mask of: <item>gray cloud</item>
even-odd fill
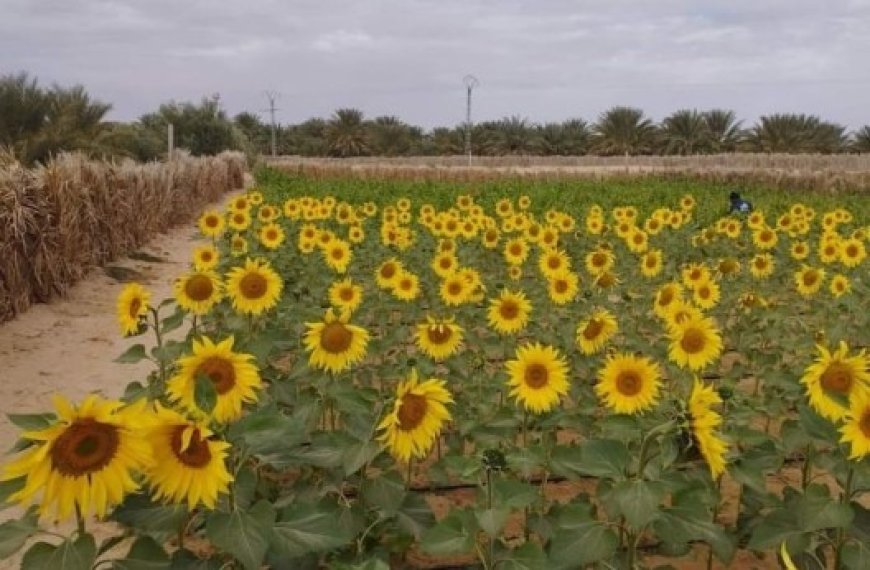
[[[280,90],[281,122],[296,122],[312,116],[327,116],[339,106],[360,107],[367,115],[392,114],[425,126],[459,123],[464,114],[463,74],[474,73],[482,82],[475,96],[475,119],[482,120],[517,114],[539,122],[580,116],[591,120],[612,104],[640,105],[656,119],[680,107],[729,107],[751,123],[760,114],[777,111],[808,112],[854,127],[870,123],[867,95],[870,90],[870,34],[870,0],[736,0],[715,2],[691,0],[547,0],[299,0],[285,3],[277,0],[0,0],[0,72],[28,70],[47,82],[83,83],[95,96],[114,103],[113,118],[132,119],[169,99],[192,100],[219,92],[229,113],[264,108],[263,89]]]

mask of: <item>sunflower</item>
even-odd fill
[[[511,334],[520,331],[527,325],[532,307],[530,302],[522,291],[514,292],[504,289],[498,297],[491,300],[487,315],[489,324],[493,329],[501,334]]]
[[[722,402],[721,398],[712,386],[707,386],[695,378],[688,405],[691,429],[693,438],[709,467],[712,477],[715,481],[725,470],[725,454],[727,450],[727,445],[716,432],[722,422],[722,416],[711,407]]]
[[[41,490],[40,514],[51,516],[57,521],[67,520],[78,508],[83,516],[95,515],[102,519],[111,507],[122,502],[125,495],[138,489],[133,473],[147,466],[151,459],[149,445],[136,434],[144,425],[142,410],[144,404],[127,407],[120,401],[106,400],[96,395],[88,395],[79,406],[74,406],[59,395],[53,397],[58,419],[45,429],[22,432],[21,437],[31,444],[14,460],[4,467],[0,480],[5,481],[24,478],[24,487],[9,496],[8,501],[30,504]]]
[[[403,269],[402,264],[395,258],[391,258],[381,263],[376,272],[375,276],[378,287],[385,289],[389,289],[393,288],[398,277]]]
[[[246,254],[248,250],[248,244],[246,239],[239,234],[235,234],[231,239],[230,248],[232,256],[240,256]]]
[[[145,437],[150,444],[154,461],[146,471],[149,484],[153,489],[155,498],[177,504],[186,503],[191,513],[199,503],[209,509],[215,508],[219,494],[228,492],[229,484],[233,478],[227,470],[225,462],[231,444],[213,438],[214,433],[203,424],[190,421],[180,414],[157,404],[156,420]]]
[[[822,416],[832,421],[840,421],[848,412],[847,404],[853,393],[870,389],[870,362],[864,350],[850,357],[847,344],[842,340],[836,351],[830,351],[822,345],[816,345],[819,353],[816,361],[807,367],[801,379],[806,388],[810,404]]]
[[[617,276],[613,273],[609,271],[604,271],[596,276],[593,282],[595,286],[602,290],[608,289],[617,285],[620,281]]]
[[[595,251],[588,253],[585,257],[585,264],[587,272],[594,276],[597,276],[609,270],[613,266],[615,259],[613,253],[605,249],[600,248]]]
[[[228,224],[234,231],[244,231],[251,225],[251,217],[249,212],[245,210],[231,212],[228,216]]]
[[[307,331],[304,336],[305,349],[310,352],[309,363],[311,367],[325,370],[334,373],[339,373],[364,358],[369,337],[369,333],[361,327],[349,324],[350,312],[342,311],[337,317],[333,309],[327,309],[323,322],[306,323]]]
[[[378,430],[383,432],[377,437],[398,461],[408,463],[413,458],[425,458],[446,422],[450,421],[451,415],[447,407],[453,400],[443,380],[431,378],[420,383],[416,370],[412,370],[407,380],[400,382],[397,388],[395,401],[392,408],[378,426]]]
[[[222,235],[225,229],[225,221],[222,215],[217,210],[208,210],[201,215],[198,221],[198,224],[200,231],[204,236],[214,238],[212,239],[218,238]]]
[[[121,327],[122,335],[127,336],[137,334],[142,330],[143,320],[148,314],[151,293],[138,283],[129,283],[124,288],[119,295],[117,302],[117,313],[118,321]]]
[[[656,293],[654,303],[654,313],[661,318],[665,318],[668,313],[669,308],[674,301],[681,300],[683,288],[678,282],[670,282],[659,288]]]
[[[768,250],[776,246],[778,239],[776,231],[772,228],[766,226],[754,231],[752,237],[754,245],[759,249]]]
[[[511,396],[528,411],[538,414],[550,411],[569,390],[568,375],[568,367],[565,359],[554,347],[533,343],[517,348],[516,359],[505,362],[509,377],[508,384]]]
[[[866,257],[866,249],[863,242],[856,238],[849,238],[844,240],[840,243],[839,254],[840,261],[846,266],[851,268],[856,267],[862,263]]]
[[[717,270],[719,274],[723,276],[728,275],[736,275],[740,273],[741,267],[740,262],[736,259],[732,257],[728,257],[720,260],[717,265]]]
[[[204,335],[200,340],[194,339],[192,344],[193,354],[178,359],[179,370],[167,383],[167,394],[170,401],[176,403],[198,418],[210,416],[220,423],[231,423],[242,416],[242,404],[257,401],[256,390],[261,387],[261,380],[252,355],[233,352],[234,337],[229,337],[216,344]],[[199,408],[195,396],[197,382],[200,377],[204,377],[211,381],[216,394],[216,403],[210,412]]]
[[[721,295],[720,287],[712,278],[696,285],[693,292],[693,301],[699,308],[708,310],[716,306],[720,299]]]
[[[253,260],[248,258],[244,267],[236,267],[230,270],[226,282],[226,288],[236,311],[247,314],[258,315],[275,306],[280,298],[283,286],[283,282],[280,276],[275,272],[267,261],[261,260]]]
[[[691,318],[703,318],[703,313],[690,302],[679,299],[671,303],[665,316],[663,317],[666,322],[666,326],[670,328]]]
[[[656,276],[661,272],[663,265],[663,255],[661,250],[655,249],[650,249],[641,256],[641,261],[640,266],[641,270],[641,274],[645,277],[651,278]]]
[[[670,342],[669,351],[669,359],[682,367],[695,371],[707,366],[718,358],[722,350],[722,339],[714,321],[708,317],[695,318],[689,318],[680,323],[674,323],[669,331]]]
[[[418,277],[414,274],[408,271],[402,271],[396,281],[395,287],[391,290],[396,298],[403,301],[413,301],[420,295],[420,282]]]
[[[825,270],[814,268],[804,265],[800,270],[795,273],[794,277],[797,290],[803,297],[810,297],[819,291],[825,276]]]
[[[768,277],[774,272],[774,260],[770,253],[762,253],[754,256],[750,263],[750,271],[753,277],[761,279]]]
[[[193,262],[194,268],[198,271],[208,271],[214,269],[217,265],[219,261],[219,252],[213,245],[202,245],[194,248],[193,257]]]
[[[324,254],[327,265],[338,273],[341,274],[345,273],[352,257],[351,249],[349,244],[343,240],[335,238],[324,249]]]
[[[637,228],[633,228],[626,237],[626,244],[631,252],[640,254],[645,252],[648,247],[648,234],[642,230]]]
[[[649,358],[625,354],[617,354],[608,357],[603,368],[598,374],[598,382],[595,387],[595,391],[601,399],[603,404],[616,413],[623,414],[633,414],[647,410],[656,405],[660,389],[660,374],[658,365]]]
[[[849,279],[844,275],[838,274],[833,276],[829,288],[832,295],[836,298],[838,298],[851,291],[851,285]]]
[[[473,290],[465,277],[458,273],[454,273],[443,280],[440,286],[439,293],[442,300],[447,306],[455,306],[460,305],[470,300]]]
[[[849,398],[849,408],[844,417],[844,423],[840,428],[841,437],[840,442],[850,444],[851,448],[850,459],[861,461],[870,453],[870,386],[860,390],[854,390]]]
[[[840,251],[839,238],[835,235],[827,241],[820,244],[819,251],[819,258],[822,263],[829,264],[836,262],[840,259]]]
[[[436,274],[437,275],[442,278],[446,278],[457,270],[460,262],[453,251],[442,251],[433,258],[431,265],[431,267]]]
[[[525,239],[521,238],[514,238],[507,241],[504,248],[504,255],[505,259],[509,265],[522,265],[528,256],[529,251],[529,247]]]
[[[576,344],[583,354],[587,355],[591,355],[601,351],[609,340],[615,335],[618,330],[618,324],[615,316],[605,309],[600,309],[593,312],[589,318],[579,323],[576,332]]]
[[[222,284],[218,276],[212,271],[193,271],[178,278],[174,285],[174,294],[176,301],[180,307],[196,315],[206,315],[223,297]]]
[[[260,228],[259,233],[259,239],[262,245],[268,249],[274,250],[281,246],[285,239],[285,234],[281,226],[276,223],[268,223]]]
[[[791,245],[790,250],[790,254],[793,259],[800,261],[806,259],[809,253],[810,248],[808,243],[804,241],[796,241]]]
[[[498,245],[500,237],[500,234],[497,228],[488,228],[484,233],[482,238],[484,247],[487,249],[495,249]]]
[[[363,289],[361,285],[354,284],[350,278],[333,283],[330,287],[328,291],[329,302],[340,309],[352,312],[358,308],[362,301],[362,297]]]
[[[700,284],[710,280],[711,276],[709,268],[702,263],[692,263],[683,269],[682,274],[683,283],[688,289],[692,290]]]
[[[570,271],[564,271],[554,276],[548,280],[548,294],[553,303],[560,305],[564,305],[574,300],[578,294],[579,288],[579,275]]]
[[[539,259],[539,269],[545,278],[550,279],[564,272],[570,271],[571,267],[570,259],[567,253],[558,249],[551,249],[542,253]]]
[[[458,351],[463,340],[464,330],[454,322],[454,318],[444,319],[435,319],[429,316],[426,323],[417,325],[415,333],[415,342],[419,350],[434,360],[441,361],[449,357]]]

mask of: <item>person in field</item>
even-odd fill
[[[750,213],[753,209],[752,204],[746,200],[742,199],[737,191],[732,191],[729,196],[730,202],[730,206],[729,213]]]

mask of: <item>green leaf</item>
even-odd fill
[[[187,508],[182,505],[167,505],[153,502],[147,494],[141,493],[128,496],[123,503],[114,509],[110,518],[124,525],[153,536],[160,541],[176,534],[180,526],[187,519]]]
[[[146,536],[142,536],[133,543],[126,558],[122,560],[117,560],[113,561],[113,568],[116,570],[160,570],[170,568],[170,558],[161,545],[156,542],[153,538]]]
[[[567,476],[578,475],[598,477],[617,480],[625,479],[630,457],[626,445],[617,440],[600,439],[586,440],[577,447],[565,446],[555,446],[551,458],[551,467],[555,473]]]
[[[376,508],[388,516],[394,515],[403,503],[407,492],[403,481],[398,473],[392,471],[372,479],[367,479],[361,484],[360,497],[364,504],[371,508]]]
[[[408,493],[400,508],[396,513],[397,520],[399,527],[410,535],[414,536],[418,540],[425,530],[429,528],[435,524],[435,518],[429,505],[421,494],[415,493]]]
[[[805,405],[798,405],[799,411],[800,422],[808,435],[816,439],[829,443],[839,441],[839,434],[836,427],[830,422]]]
[[[297,503],[281,512],[280,522],[275,523],[272,529],[272,546],[282,557],[295,558],[310,553],[317,553],[343,547],[354,539],[353,531],[338,524],[339,514],[338,509],[334,508],[329,509],[319,505],[302,503]]]
[[[653,528],[659,538],[667,542],[678,544],[699,540],[704,541],[710,544],[716,557],[727,565],[733,556],[735,548],[735,542],[722,528],[712,522],[712,514],[706,512],[706,508],[695,505],[688,502],[685,504],[680,504],[671,508],[661,509],[659,518],[654,521]]]
[[[240,420],[231,426],[229,432],[229,439],[234,442],[243,441],[252,453],[259,455],[266,455],[279,452],[302,442],[305,437],[305,426],[300,418],[285,415],[274,406],[269,406],[255,411],[246,415]]]
[[[251,570],[259,569],[268,548],[272,525],[275,517],[275,511],[267,501],[260,501],[248,511],[235,510],[231,513],[214,513],[210,515],[206,523],[206,535],[213,544],[222,550],[231,554],[247,568]]]
[[[537,570],[548,567],[547,558],[540,546],[533,542],[526,542],[523,545],[508,552],[499,557],[495,565],[496,570]]]
[[[20,549],[29,537],[39,530],[38,521],[38,516],[35,510],[31,508],[21,519],[15,520],[9,520],[0,525],[0,559],[7,558]]]
[[[210,377],[199,372],[196,376],[194,392],[194,400],[197,407],[207,414],[212,412],[217,402],[217,392],[213,382]]]
[[[0,510],[3,510],[14,505],[15,504],[8,501],[10,496],[24,488],[26,481],[26,476],[21,477],[5,481],[0,481]]]
[[[501,479],[493,482],[493,501],[495,505],[515,508],[520,509],[527,507],[540,497],[540,490],[536,487],[520,481],[509,479]]]
[[[166,341],[162,347],[154,347],[151,351],[152,356],[159,361],[167,363],[173,362],[179,358],[184,352],[186,348],[186,343],[172,340]]]
[[[506,454],[506,459],[509,466],[513,471],[522,476],[528,478],[543,467],[545,460],[544,452],[542,447],[538,445],[530,445],[529,447],[516,450]]]
[[[421,542],[421,548],[426,552],[438,556],[444,556],[469,553],[474,548],[476,533],[476,528],[469,524],[467,512],[452,511],[447,517],[424,533]]]
[[[179,306],[176,306],[176,308],[172,315],[171,315],[161,320],[161,334],[164,335],[177,329],[183,324],[185,313],[183,309]]]
[[[373,459],[381,452],[382,448],[381,444],[375,441],[368,441],[352,445],[345,450],[342,463],[346,477],[356,472]]]
[[[199,558],[197,555],[186,549],[177,550],[172,554],[171,570],[220,570],[225,567],[217,557],[204,559]]]
[[[57,420],[57,416],[53,413],[43,413],[39,414],[7,414],[7,417],[11,423],[22,430],[29,431],[36,431],[44,429],[51,426]]]
[[[549,544],[548,550],[551,562],[558,568],[579,568],[597,561],[610,558],[615,552],[619,543],[619,538],[614,531],[598,521],[593,520],[574,525],[569,528],[561,528],[557,530]]]
[[[619,512],[635,530],[639,530],[651,522],[658,516],[659,506],[667,491],[663,484],[655,482],[642,481],[623,481],[616,484],[611,490],[608,497],[618,508]]]
[[[870,547],[865,543],[849,543],[843,546],[841,553],[841,560],[844,566],[851,570],[867,570],[870,566]]]
[[[74,541],[68,539],[56,546],[45,542],[35,543],[24,555],[21,566],[22,570],[90,570],[96,558],[96,544],[94,538],[89,534],[83,534]]]
[[[475,517],[480,527],[488,534],[495,539],[500,535],[511,509],[504,507],[496,507],[496,508],[477,510],[474,511]]]
[[[146,347],[142,344],[135,344],[129,348],[117,358],[114,361],[118,363],[125,363],[134,364],[139,362],[147,357]]]

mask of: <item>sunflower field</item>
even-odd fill
[[[867,251],[870,234],[870,202],[865,195],[819,195],[757,190],[751,214],[729,215],[725,188],[681,181],[503,181],[465,184],[305,179],[263,169],[254,188],[199,218],[201,237],[171,299],[156,299],[140,284],[128,284],[118,294],[119,333],[135,338],[119,362],[153,361],[153,373],[128,384],[118,400],[93,395],[75,403],[57,395],[51,413],[10,416],[23,431],[0,473],[0,496],[29,510],[0,526],[0,554],[6,557],[22,548],[24,568],[477,568],[508,570],[564,568],[870,568],[870,308]],[[98,544],[91,532],[98,520],[114,521],[124,530]],[[60,521],[76,521],[69,534],[56,532]]]

